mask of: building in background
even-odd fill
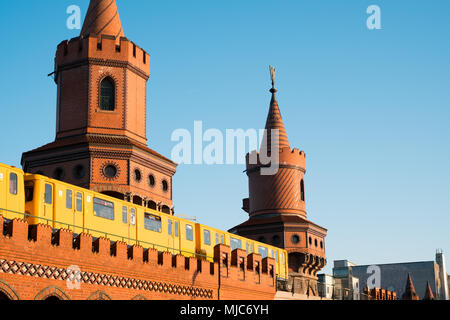
[[[341,261],[336,261],[333,270],[333,275],[342,278],[347,274],[360,279],[360,292],[363,292],[365,287],[372,289],[373,285],[374,274],[373,267],[379,268],[379,287],[396,292],[398,298],[402,297],[405,292],[405,285],[408,281],[408,274],[410,274],[416,291],[420,299],[423,299],[426,295],[428,283],[436,300],[448,300],[448,276],[445,264],[445,257],[442,251],[436,252],[436,261],[431,261],[385,264],[363,265],[356,265],[345,260]]]
[[[318,290],[319,296],[328,299],[332,300],[334,296],[335,284],[335,280],[333,276],[328,274],[318,274]]]

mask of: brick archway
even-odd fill
[[[61,289],[59,287],[55,286],[50,286],[40,291],[36,296],[34,300],[52,300],[56,299],[63,300],[70,300],[69,296]]]
[[[109,295],[102,291],[97,291],[95,292],[89,296],[87,300],[112,300]]]
[[[8,284],[5,282],[1,280],[0,281],[0,299],[1,301],[3,297],[3,300],[20,300],[19,296],[18,295],[14,289]]]
[[[131,299],[132,300],[147,300],[147,298],[145,298],[145,297],[141,295],[138,295]]]

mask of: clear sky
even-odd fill
[[[151,54],[152,73],[148,88],[148,134],[150,147],[169,157],[175,143],[169,140],[174,129],[184,128],[192,131],[194,120],[202,120],[205,128],[227,129],[264,127],[270,99],[269,63],[277,68],[278,99],[291,145],[305,151],[307,155],[306,187],[308,219],[329,229],[326,244],[328,262],[327,273],[335,259],[348,259],[361,264],[432,260],[436,249],[441,248],[450,256],[450,18],[450,0],[401,0],[393,1],[371,0],[281,0],[191,0],[117,0],[125,35]],[[47,75],[53,71],[53,60],[57,43],[78,35],[80,30],[68,30],[66,8],[71,4],[80,5],[84,17],[89,0],[43,0],[38,1],[10,1],[3,3],[0,15],[1,51],[0,162],[20,166],[21,153],[52,141],[55,135],[56,85]],[[226,230],[246,220],[247,214],[240,209],[243,199],[249,194],[244,165],[180,165],[174,179],[174,201],[177,212],[196,217],[202,223]],[[373,3],[381,8],[382,30],[370,30],[366,27],[367,7]]]

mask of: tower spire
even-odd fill
[[[406,285],[405,291],[402,297],[402,300],[419,300],[419,297],[415,290],[414,286],[410,273],[408,273],[408,277]]]
[[[424,299],[422,300],[435,300],[434,295],[431,289],[429,281],[427,281],[427,286]]]
[[[90,35],[96,36],[105,35],[113,36],[117,38],[120,37],[124,37],[122,26],[115,0],[91,0],[84,22],[83,27],[80,35],[86,37]]]
[[[278,130],[279,137],[278,138],[279,148],[289,147],[290,149],[290,144],[287,135],[278,104],[276,97],[277,90],[275,87],[275,81],[276,71],[274,67],[271,66],[269,67],[270,71],[272,84],[272,88],[270,90],[272,96],[270,104],[269,113],[267,119],[265,128],[267,137],[267,148],[268,152],[271,152],[271,142],[272,130]]]

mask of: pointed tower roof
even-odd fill
[[[287,135],[278,104],[276,97],[277,88],[275,90],[275,69],[270,65],[270,69],[272,81],[272,88],[270,91],[272,94],[270,105],[269,112],[266,123],[265,129],[267,130],[266,135],[267,133],[267,147],[269,153],[271,150],[271,130],[279,130],[279,148],[288,147],[290,148],[290,144]]]
[[[410,273],[408,273],[408,277],[406,285],[405,291],[402,296],[402,300],[419,300],[419,297],[415,290],[414,286]]]
[[[122,27],[117,7],[115,0],[91,0],[86,16],[81,33],[81,36],[85,36],[91,35],[95,36],[104,35],[108,35],[116,37],[124,37],[124,33]]]
[[[435,300],[434,294],[433,293],[431,289],[431,287],[428,281],[427,282],[427,286],[424,299],[422,300]]]

